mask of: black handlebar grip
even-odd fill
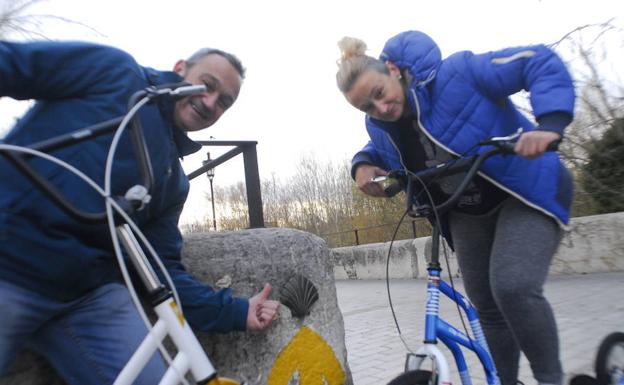
[[[383,190],[387,196],[388,197],[392,197],[396,195],[403,190],[403,189],[400,183],[396,182],[391,184]]]
[[[559,150],[559,147],[561,143],[561,139],[557,139],[559,140],[552,141],[547,147],[546,151],[555,151],[555,152]]]
[[[505,143],[500,143],[499,146],[500,149],[503,154],[515,154],[515,142],[503,142]]]

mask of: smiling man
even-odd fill
[[[244,70],[240,62],[235,56],[220,50],[207,48],[199,51],[187,60],[179,60],[174,67],[174,71],[192,84],[203,84],[206,88],[206,92],[186,98],[176,104],[174,119],[176,126],[187,131],[196,131],[210,126],[215,123],[226,110],[231,107],[238,97],[244,74]]]
[[[263,330],[270,326],[279,304],[269,299],[270,285],[249,299],[233,297],[230,289],[216,291],[199,282],[186,271],[180,260],[182,237],[177,225],[190,186],[178,159],[202,147],[188,138],[186,133],[212,126],[237,99],[244,77],[244,68],[235,56],[221,50],[206,48],[175,64],[174,71],[160,71],[141,66],[128,54],[115,48],[87,43],[46,41],[26,43],[0,42],[0,95],[20,99],[35,99],[36,103],[16,124],[3,141],[11,144],[28,145],[123,115],[132,94],[147,87],[182,82],[205,85],[206,91],[177,101],[163,100],[143,107],[139,113],[155,179],[149,206],[133,218],[162,259],[177,288],[188,321],[197,330],[226,332],[233,330]],[[18,351],[27,345],[46,357],[69,384],[111,384],[145,335],[146,330],[121,280],[106,225],[85,225],[68,216],[54,205],[4,158],[0,158],[0,314],[0,376],[4,373]],[[103,198],[67,171],[51,163],[35,160],[31,165],[77,207],[88,212],[103,212]],[[76,167],[101,185],[111,137],[102,137],[54,151],[54,155]],[[112,195],[122,195],[139,180],[130,141],[122,139],[113,166]],[[154,356],[135,384],[155,384],[165,370],[161,358]]]

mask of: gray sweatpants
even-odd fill
[[[451,212],[449,217],[451,233],[460,268],[464,278],[465,290],[476,309],[503,385],[515,385],[517,381],[520,350],[527,357],[536,380],[542,383],[561,384],[563,375],[559,355],[557,328],[551,307],[543,295],[543,286],[546,280],[551,260],[561,240],[562,232],[554,220],[511,197],[490,213],[483,215],[473,215]]]

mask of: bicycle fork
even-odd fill
[[[177,385],[189,369],[198,384],[214,385],[221,384],[237,385],[240,383],[223,378],[218,378],[215,370],[174,299],[171,291],[165,288],[161,283],[131,230],[127,224],[117,226],[117,232],[125,249],[148,293],[149,299],[158,318],[156,322],[117,378],[113,385],[131,384],[133,382],[167,335],[169,335],[177,348],[178,352],[161,380],[159,385]]]
[[[446,345],[453,355],[462,385],[472,385],[469,371],[460,345],[475,352],[483,366],[488,385],[501,385],[482,329],[475,309],[467,299],[440,278],[441,270],[438,259],[439,251],[439,240],[440,234],[435,227],[432,236],[432,257],[428,267],[427,301],[426,308],[424,345],[417,350],[415,354],[408,354],[405,370],[416,370],[420,368],[426,358],[430,358],[435,366],[437,377],[437,385],[451,385],[449,363],[436,345],[439,339]],[[467,316],[474,339],[470,338],[464,333],[443,320],[439,317],[440,299],[440,292],[459,305]]]

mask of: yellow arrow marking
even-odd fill
[[[324,341],[322,337],[312,330],[304,326],[284,349],[280,352],[275,363],[268,376],[268,385],[286,385],[297,371],[299,374],[299,385],[343,385],[345,380],[345,374],[331,347]]]

